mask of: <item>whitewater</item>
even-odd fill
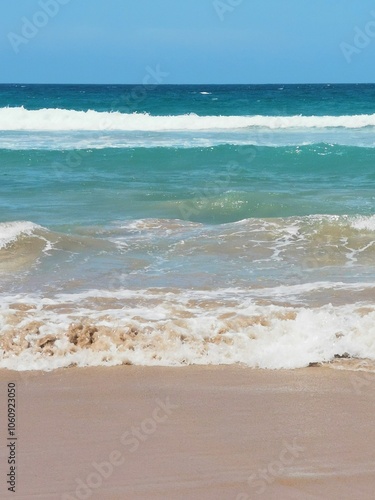
[[[152,132],[163,131],[192,131],[215,130],[231,130],[258,127],[272,129],[309,128],[339,128],[356,129],[375,126],[375,114],[367,115],[337,116],[199,116],[193,113],[185,115],[171,116],[154,116],[147,113],[136,113],[126,114],[118,112],[98,112],[93,110],[83,111],[60,109],[51,109],[29,110],[22,107],[0,109],[0,130],[5,131],[148,131]]]

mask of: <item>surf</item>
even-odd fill
[[[192,113],[181,115],[155,116],[148,113],[138,113],[102,112],[91,110],[83,111],[47,108],[36,110],[29,110],[21,107],[0,108],[0,131],[141,131],[145,132],[176,131],[231,130],[259,128],[274,130],[283,129],[317,129],[334,128],[357,129],[369,127],[375,127],[375,114],[332,116],[265,116],[261,115],[247,116],[226,116],[220,115],[202,116]]]

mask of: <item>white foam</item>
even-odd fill
[[[355,229],[360,230],[364,230],[375,231],[375,216],[360,216],[362,217],[358,217],[351,221],[351,226]]]
[[[235,290],[217,290],[213,292],[173,291],[152,289],[135,291],[123,290],[114,294],[98,290],[72,295],[60,295],[50,299],[34,296],[23,296],[3,297],[0,306],[0,325],[5,336],[18,327],[18,332],[37,320],[43,324],[37,332],[26,334],[25,346],[17,351],[2,351],[0,359],[0,367],[19,370],[49,370],[75,364],[79,366],[118,365],[124,363],[141,365],[180,366],[188,364],[213,365],[242,363],[247,366],[274,369],[303,367],[314,362],[328,362],[346,353],[353,357],[375,360],[375,307],[371,304],[352,304],[341,306],[326,305],[314,308],[255,304],[244,289],[235,301]],[[88,322],[98,328],[107,327],[111,333],[103,333],[98,345],[72,348],[66,333],[70,323]],[[46,335],[54,335],[53,355],[40,351],[37,342]],[[117,296],[120,302],[102,311],[95,309],[95,299]],[[14,310],[14,303],[31,305],[16,327],[14,323],[20,313]],[[113,331],[127,332],[130,328],[138,333],[134,336],[120,339]],[[21,334],[10,335],[16,345]]]
[[[5,247],[11,243],[17,240],[20,236],[25,235],[30,235],[37,229],[41,229],[41,227],[31,222],[25,221],[17,221],[13,222],[0,223],[0,249]]]
[[[0,108],[0,130],[6,131],[111,131],[179,131],[216,130],[232,130],[256,127],[272,129],[286,129],[295,128],[300,129],[323,128],[343,128],[354,129],[375,126],[375,114],[369,115],[337,116],[225,116],[199,116],[195,114],[191,114],[172,116],[152,116],[146,113],[123,114],[118,112],[81,111],[61,109],[52,109],[28,110],[21,107],[8,108]]]

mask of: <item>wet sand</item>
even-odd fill
[[[373,499],[375,486],[375,375],[319,367],[290,371],[267,371],[236,367],[206,367],[162,368],[124,366],[111,368],[68,369],[47,373],[19,373],[1,370],[0,440],[1,444],[0,497],[18,499],[158,499],[208,499],[212,500],[285,499]],[[16,494],[6,491],[7,455],[6,414],[7,382],[17,382]]]

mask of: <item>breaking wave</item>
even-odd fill
[[[37,110],[28,110],[23,107],[7,107],[0,109],[0,130],[5,131],[133,131],[188,131],[211,130],[229,130],[244,129],[256,127],[270,129],[292,129],[337,128],[356,129],[375,126],[375,114],[370,115],[336,116],[231,116],[201,116],[194,114],[189,114],[173,116],[153,116],[146,113],[123,114],[119,112],[99,112],[91,110],[81,111],[49,108]]]
[[[8,222],[0,223],[0,250],[5,248],[16,241],[23,236],[29,236],[33,234],[37,229],[42,229],[41,227],[31,222],[25,221],[17,221],[13,222]]]

